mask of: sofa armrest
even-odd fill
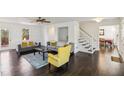
[[[21,49],[21,45],[19,43],[18,47],[18,51],[22,50]]]

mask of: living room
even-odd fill
[[[1,55],[1,75],[11,75],[9,69],[6,73],[6,69],[4,69],[8,66],[7,63],[9,64],[10,59],[14,60],[13,59],[13,57],[9,58],[10,56],[8,53],[12,55],[15,54],[14,58],[17,60],[19,60],[23,54],[23,51],[24,52],[28,52],[33,51],[34,47],[32,48],[31,46],[38,45],[47,46],[48,41],[57,41],[58,37],[56,33],[58,29],[59,28],[63,30],[62,27],[67,27],[68,33],[67,32],[68,38],[69,39],[65,42],[63,42],[57,43],[57,46],[62,46],[69,42],[72,43],[76,42],[75,39],[76,36],[74,36],[75,32],[76,31],[78,26],[77,22],[63,22],[52,24],[44,23],[44,25],[41,21],[41,23],[33,22],[31,21],[42,20],[37,17],[35,18],[28,18],[24,17],[16,18],[12,17],[12,18],[7,17],[3,18],[1,16],[0,20],[1,30],[0,34],[1,38],[0,39],[1,43],[0,47]],[[75,50],[74,47],[72,52],[75,52],[76,54],[76,48]],[[16,73],[15,76],[16,74],[18,75],[20,73]],[[22,47],[23,43],[24,45],[22,49]],[[7,59],[4,58],[6,57]],[[28,23],[27,21],[28,19]],[[25,45],[26,43],[26,47]],[[5,74],[4,72],[5,70]],[[27,53],[24,53],[25,54]]]
[[[105,52],[108,48],[104,47],[104,55],[100,48],[99,43],[99,29],[104,29],[108,34],[108,31],[112,29],[106,30],[105,26],[110,27],[113,25],[117,26],[119,26],[120,21],[118,17],[113,18],[111,17],[101,18],[102,19],[100,23],[96,21],[100,18],[98,17],[1,17],[0,20],[0,27],[1,25],[0,34],[1,38],[0,39],[0,47],[1,71],[1,75],[6,76],[33,76],[46,75],[44,76],[51,75],[56,75],[54,76],[63,75],[89,75],[118,75],[123,74],[121,69],[117,68],[115,72],[111,71],[114,69],[115,71],[114,65],[117,65],[116,62],[112,62],[111,57],[112,52]],[[60,60],[58,56],[58,55],[62,56],[61,63],[54,61],[56,60]],[[102,66],[101,62],[103,62],[105,66],[103,68]],[[114,44],[119,44],[117,40]],[[66,58],[67,58],[66,61],[62,60]],[[101,68],[97,68],[98,65]],[[107,59],[109,61],[104,61]],[[122,51],[122,48],[119,49]],[[70,45],[71,47],[70,49],[69,47]],[[66,51],[67,46],[68,48]],[[118,64],[122,65],[121,63]],[[102,72],[100,71],[105,70]],[[107,72],[110,71],[111,73]],[[118,30],[119,32],[119,27]],[[90,64],[93,63],[95,64]]]
[[[0,92],[3,93],[39,93],[43,92],[47,93],[59,93],[99,93],[99,92],[106,93],[123,93],[124,91],[123,87],[124,81],[124,65],[123,61],[124,55],[124,12],[122,11],[124,6],[123,0],[79,0],[36,0],[1,0],[0,3]]]

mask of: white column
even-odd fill
[[[76,22],[75,20],[74,25],[74,53],[77,53],[79,50],[79,42],[78,44],[79,34],[80,34],[79,31],[79,22]]]

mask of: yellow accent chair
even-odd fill
[[[58,68],[59,67],[60,67],[65,64],[67,64],[68,67],[68,63],[70,58],[71,49],[71,45],[69,45],[67,46],[58,48],[58,54],[56,55],[54,55],[50,53],[49,52],[48,57],[49,69],[50,71],[50,66],[52,65]]]
[[[50,43],[51,48],[52,47],[56,47],[57,46],[57,42],[55,40],[51,40]]]

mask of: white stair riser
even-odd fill
[[[80,36],[78,40],[79,44],[79,51],[82,52],[93,54],[94,53],[96,48],[95,49],[96,45],[96,42],[91,39],[93,38],[91,38],[84,33],[82,32],[80,32]]]

